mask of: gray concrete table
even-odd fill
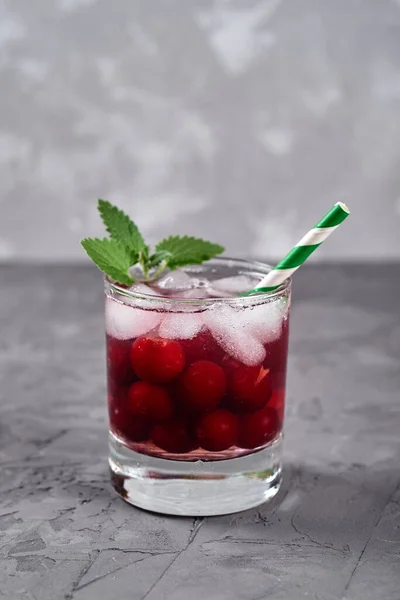
[[[235,515],[203,519],[175,518],[147,513],[125,504],[112,490],[108,480],[102,298],[102,279],[95,269],[80,267],[1,267],[0,272],[0,464],[0,597],[9,600],[98,600],[185,600],[191,598],[218,600],[309,599],[400,600],[400,265],[302,267],[295,280],[286,429],[284,486],[274,504]]]

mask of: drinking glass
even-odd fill
[[[108,396],[109,414],[109,460],[112,481],[116,490],[127,502],[145,509],[167,514],[196,516],[226,514],[256,506],[274,497],[281,483],[281,464],[291,284],[289,280],[272,292],[241,296],[218,291],[217,281],[234,276],[233,282],[246,278],[259,282],[272,268],[259,262],[224,258],[216,258],[204,264],[181,269],[197,282],[197,288],[178,292],[160,291],[141,285],[129,289],[105,279]]]

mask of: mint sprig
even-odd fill
[[[89,256],[98,267],[102,271],[117,281],[124,284],[131,284],[133,280],[129,273],[129,269],[137,260],[137,254],[133,253],[129,248],[116,241],[105,238],[101,239],[95,238],[86,238],[81,241],[83,247]]]
[[[108,233],[110,234],[111,239],[121,243],[138,254],[143,251],[146,247],[143,237],[135,223],[121,210],[107,201],[100,199],[98,201],[98,210]]]
[[[179,267],[192,264],[199,264],[225,251],[222,246],[197,238],[189,236],[171,236],[160,241],[152,253],[150,248],[146,243],[136,224],[121,210],[107,201],[100,199],[98,203],[98,210],[111,239],[86,238],[81,241],[82,246],[99,269],[114,280],[122,284],[131,285],[137,280],[132,274],[131,267],[140,265],[142,273],[141,281],[151,281],[155,279],[167,268],[173,270]]]
[[[200,238],[185,236],[171,236],[159,242],[156,246],[156,252],[165,252],[167,261],[170,269],[190,264],[200,264],[223,252],[224,248],[221,246],[204,240]]]

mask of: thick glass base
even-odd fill
[[[248,455],[226,460],[214,461],[184,461],[163,459],[135,452],[122,444],[111,432],[109,441],[110,453],[109,461],[113,485],[120,496],[128,502],[143,509],[166,514],[186,516],[206,516],[227,514],[245,510],[263,503],[273,498],[278,492],[281,482],[281,468],[282,436],[266,448]]]

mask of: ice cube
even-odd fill
[[[228,354],[248,366],[254,366],[262,363],[266,355],[265,349],[260,341],[247,329],[241,318],[243,309],[221,304],[215,304],[212,308],[208,309],[203,315],[204,322],[211,332],[214,338]]]
[[[146,295],[157,295],[157,292],[150,287],[144,283],[140,282],[133,284],[129,289],[129,291],[131,291],[134,293]]]
[[[106,303],[105,312],[106,332],[111,336],[122,340],[134,338],[149,332],[158,325],[161,319],[161,314],[154,311],[145,310],[128,306],[110,298],[106,298]]]
[[[265,303],[244,309],[239,317],[244,328],[254,337],[264,344],[275,340],[281,335],[283,320],[288,310],[288,303],[282,299]]]
[[[199,288],[195,288],[187,290],[184,291],[179,294],[179,297],[183,299],[194,299],[192,300],[200,299],[198,300],[204,299],[209,297],[207,291],[207,289],[203,287]]]
[[[170,291],[179,290],[186,290],[191,288],[193,284],[191,277],[183,271],[177,270],[168,273],[159,279],[154,282],[154,287],[160,288],[160,290],[166,290]]]
[[[129,289],[130,292],[141,295],[146,296],[155,296],[160,294],[161,292],[155,290],[150,287],[144,283],[139,282],[132,285]],[[154,309],[155,304],[154,301],[144,299],[144,298],[131,297],[125,296],[125,302],[134,306],[142,308]]]
[[[190,339],[196,336],[203,326],[203,322],[200,313],[172,313],[165,316],[164,317],[159,327],[160,336],[170,339]]]
[[[248,291],[254,288],[257,283],[255,279],[245,275],[239,275],[237,276],[227,277],[220,279],[211,282],[211,286],[210,290],[211,295],[222,297],[231,297],[237,294]]]

